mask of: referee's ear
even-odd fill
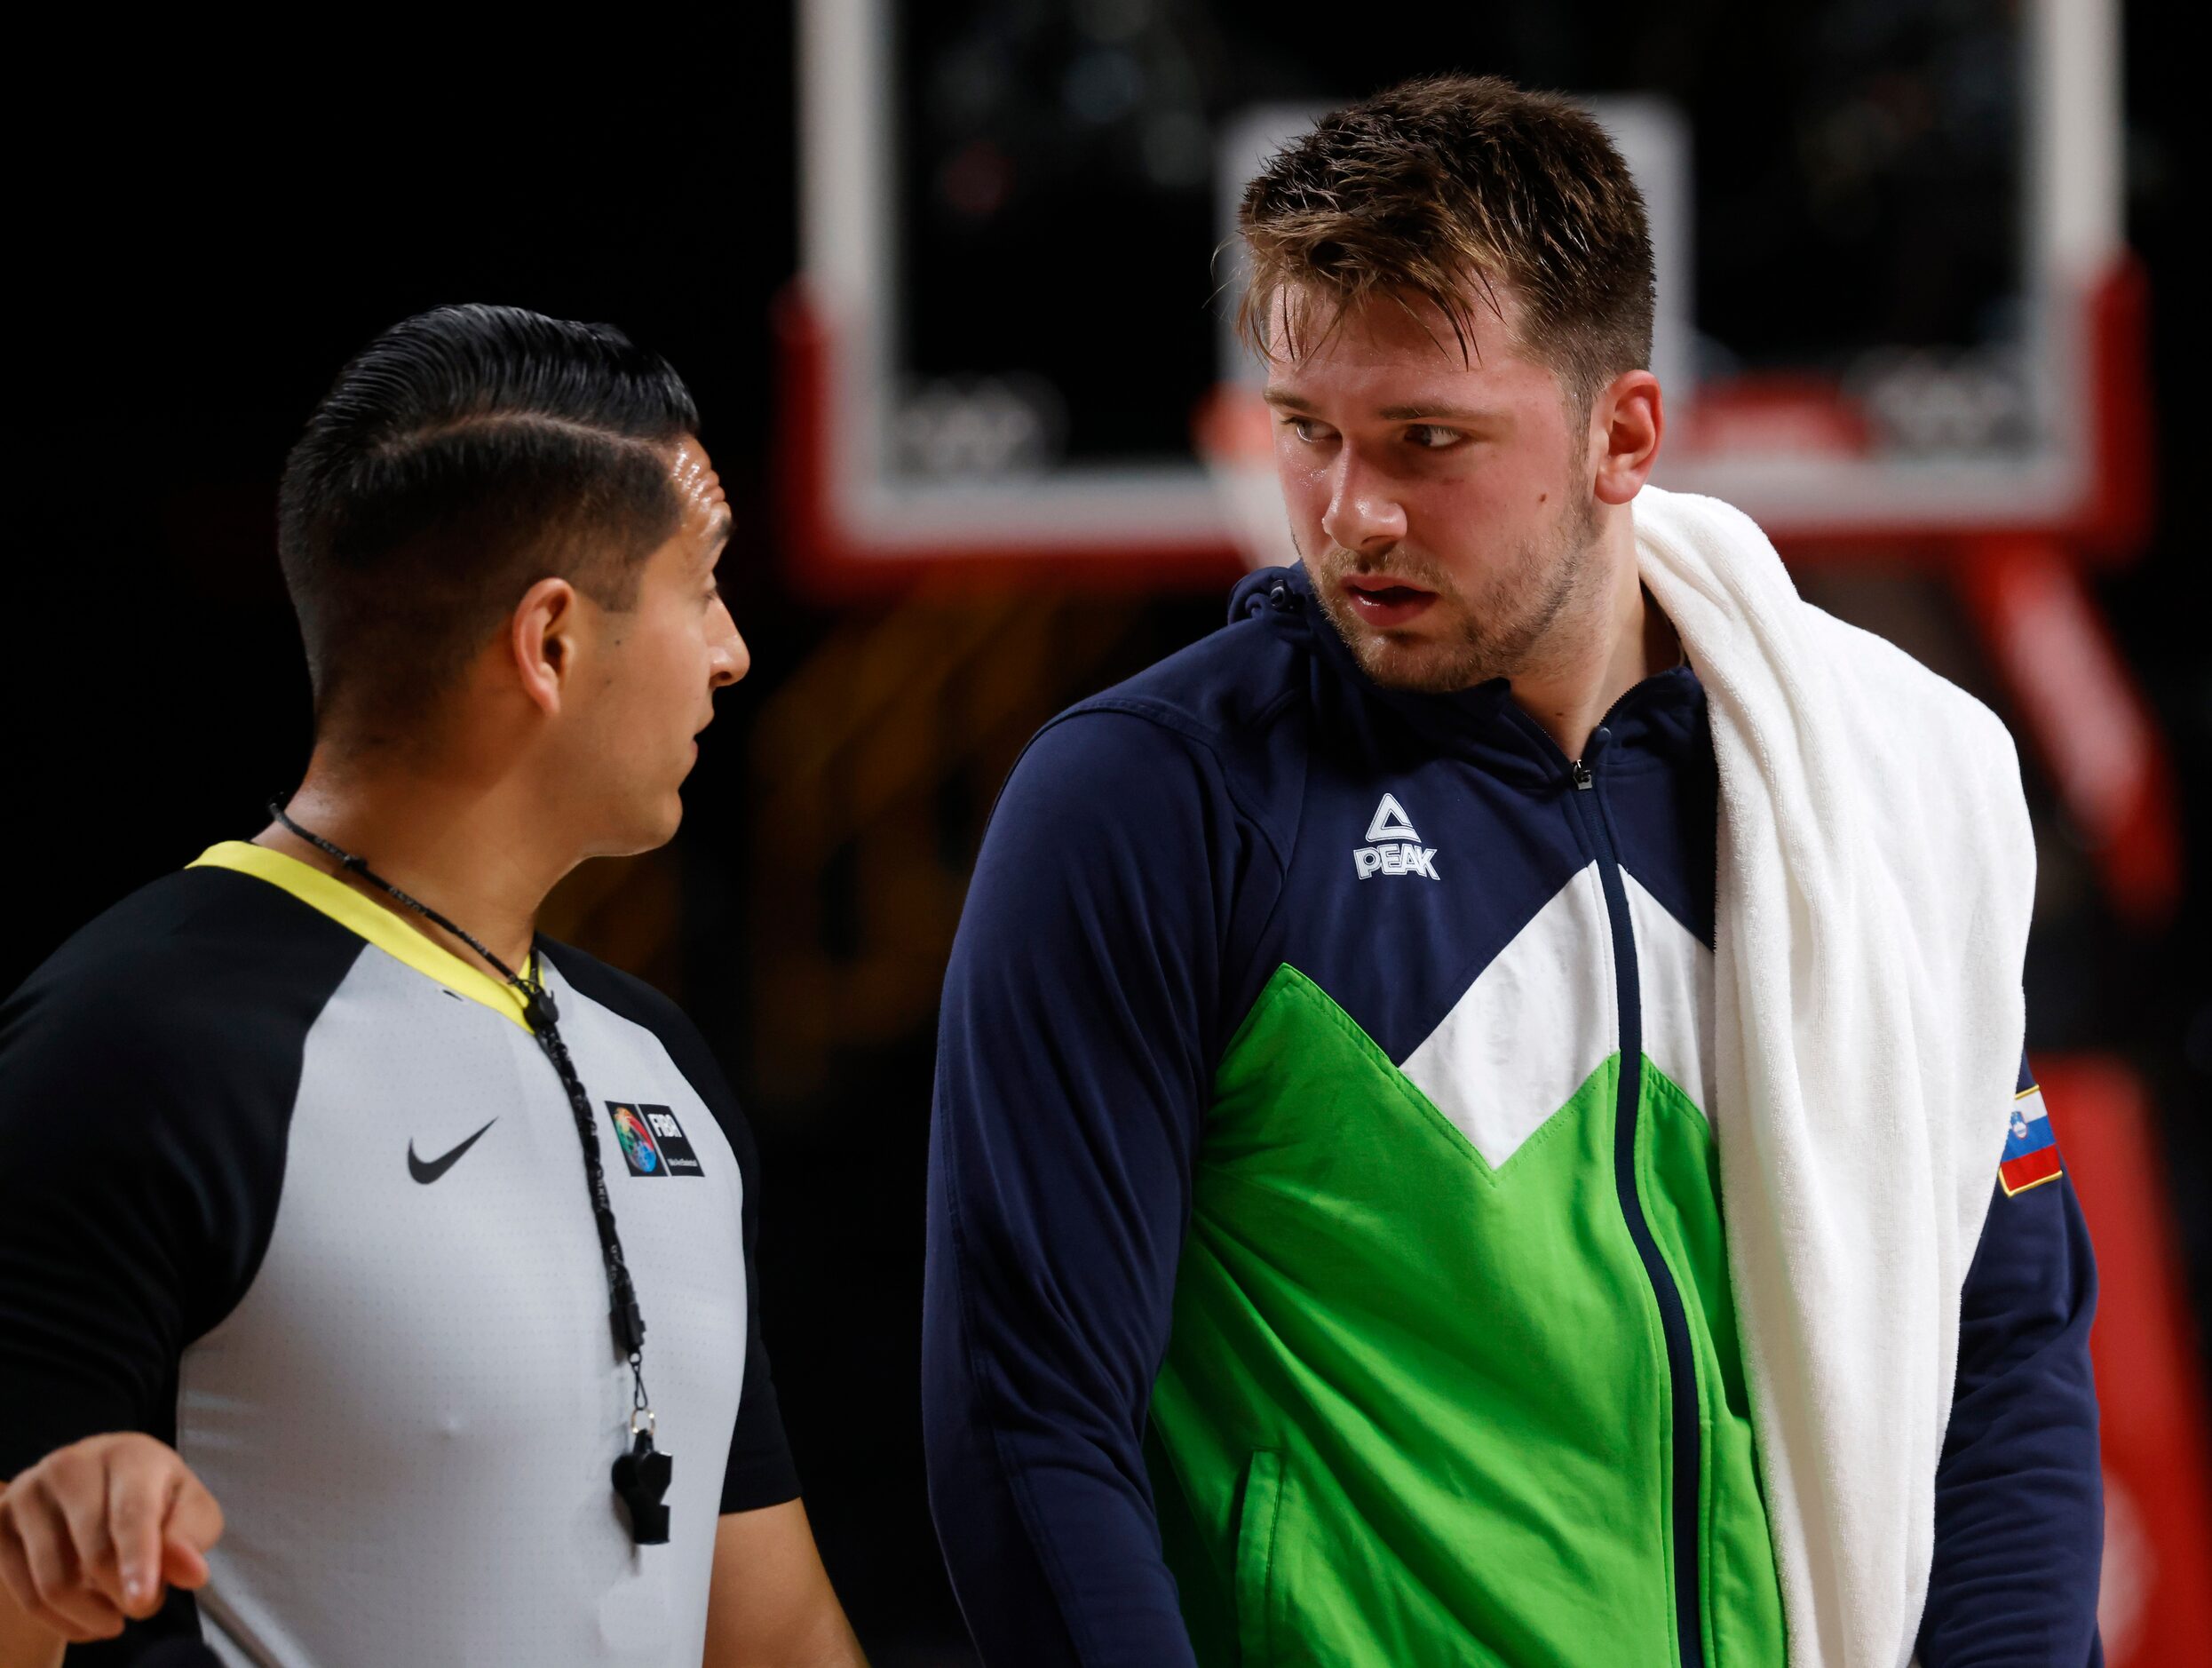
[[[508,647],[525,696],[547,716],[557,716],[576,667],[583,612],[575,587],[567,579],[551,576],[535,583],[525,594],[511,618]]]

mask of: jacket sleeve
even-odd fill
[[[1959,1360],[1953,1410],[1937,1479],[1935,1552],[1918,1652],[1924,1668],[1980,1668],[1983,1664],[2079,1668],[2103,1661],[2097,1624],[2103,1516],[2097,1403],[2088,1344],[2096,1297],[2096,1270],[2085,1222],[2070,1180],[2061,1172],[2011,1191],[2000,1180],[1962,1293]],[[2034,1087],[2024,1063],[2022,1091]]]
[[[1142,1447],[1152,1386],[1164,1352],[1196,1147],[1211,1079],[1223,933],[1233,889],[1251,850],[1209,751],[1139,716],[1092,709],[1060,719],[1033,742],[996,806],[968,897],[945,986],[929,1174],[922,1404],[932,1512],[956,1594],[987,1664],[1170,1667],[1193,1660],[1162,1551]]]

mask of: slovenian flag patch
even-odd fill
[[[2050,1180],[2062,1174],[2060,1156],[2039,1087],[2032,1085],[2015,1097],[2010,1128],[2000,1166],[2001,1180],[2008,1197]]]

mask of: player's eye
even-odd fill
[[[1286,415],[1282,421],[1302,442],[1313,443],[1327,438],[1326,426],[1314,418],[1293,415]]]
[[[1409,443],[1421,449],[1436,450],[1448,449],[1463,441],[1466,437],[1457,431],[1433,425],[1411,425],[1405,432],[1405,437]]]

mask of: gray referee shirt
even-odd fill
[[[571,1108],[510,990],[332,878],[266,848],[231,842],[119,904],[65,944],[0,1010],[0,1475],[13,1476],[54,1448],[102,1431],[140,1430],[172,1442],[223,1505],[228,1521],[206,1588],[112,1645],[76,1649],[71,1664],[123,1660],[154,1637],[198,1629],[226,1663],[243,1664],[698,1664],[718,1515],[793,1499],[797,1491],[757,1323],[752,1142],[725,1081],[690,1022],[650,988],[570,949],[541,940],[536,953],[594,1112],[622,1243],[649,1330],[643,1358],[662,1449],[675,1458],[668,1545],[634,1545],[609,1481],[632,1405],[630,1377],[609,1335],[607,1288]]]

